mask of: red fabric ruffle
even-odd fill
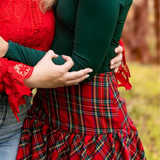
[[[122,63],[118,69],[118,71],[119,72],[115,73],[115,76],[117,81],[118,87],[121,87],[122,86],[126,88],[126,90],[131,90],[132,85],[130,84],[129,79],[131,77],[129,69],[126,63],[125,52],[123,41],[124,40],[120,39],[119,43],[123,48],[123,56]]]
[[[0,92],[5,92],[8,96],[8,101],[14,114],[18,121],[19,121],[19,119],[17,115],[18,112],[19,114],[19,110],[18,106],[22,105],[20,104],[25,104],[25,102],[24,95],[31,96],[32,94],[31,89],[26,86],[25,86],[24,82],[23,82],[25,78],[29,78],[31,75],[33,71],[33,67],[17,62],[11,61],[5,58],[0,58]]]
[[[24,129],[22,133],[21,142],[23,141],[23,147],[21,144],[18,151],[16,160],[31,159],[39,159],[62,160],[84,160],[88,159],[97,160],[129,160],[146,160],[144,150],[136,128],[131,120],[129,120],[129,125],[117,132],[105,134],[95,135],[88,135],[78,134],[65,132],[51,127],[42,120],[38,119],[35,114],[30,113],[30,118],[28,115],[24,125]]]

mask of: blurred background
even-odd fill
[[[139,132],[144,148],[145,148],[147,160],[160,160],[160,111],[159,98],[160,89],[159,82],[160,78],[159,69],[160,47],[159,49],[160,39],[159,34],[160,25],[160,21],[159,17],[160,13],[159,6],[160,0],[133,0],[133,4],[128,15],[123,32],[122,38],[125,46],[126,54],[128,65],[130,69],[131,75],[130,81],[133,87],[131,91],[127,91],[123,88],[120,89],[121,96],[125,98],[127,102],[127,107],[128,111],[132,118]]]

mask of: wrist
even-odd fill
[[[25,78],[24,80],[24,84],[28,87],[31,88],[35,88],[38,86],[35,85],[36,83],[35,84],[36,80],[35,79],[36,75],[35,77],[36,71],[35,66],[33,70],[33,71],[30,77],[29,78]]]
[[[1,37],[0,38],[0,57],[6,56],[5,55],[9,47],[9,43],[6,41]]]

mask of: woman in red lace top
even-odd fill
[[[33,71],[33,68],[23,64],[18,63],[13,61],[9,61],[5,58],[1,58],[0,61],[0,123],[0,159],[5,159],[10,160],[15,158],[20,137],[23,121],[25,117],[30,106],[30,93],[31,95],[30,89],[23,84],[23,80],[31,75]],[[44,15],[41,11],[37,2],[38,1],[26,0],[0,0],[0,34],[6,41],[11,40],[27,47],[45,51],[49,51],[54,35],[55,29],[55,22],[53,10],[48,10]],[[41,87],[56,87],[60,86],[77,84],[89,75],[85,75],[91,70],[87,69],[77,72],[73,72],[69,73],[68,70],[72,67],[73,63],[69,57],[64,57],[67,62],[61,66],[57,66],[52,63],[51,59],[57,56],[50,51],[43,59],[39,64],[34,67],[34,71],[40,72],[41,74],[36,80],[36,86]],[[0,38],[0,51],[1,57],[5,52],[5,47],[6,43]],[[23,95],[27,95],[24,100]],[[17,112],[20,112],[17,117]],[[116,64],[116,59],[114,59],[114,60]],[[20,121],[18,123],[17,119]],[[13,111],[15,114],[14,116]]]

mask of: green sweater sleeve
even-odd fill
[[[93,69],[93,71],[88,79],[89,81],[96,73],[105,71],[100,69],[106,59],[107,54],[113,54],[109,52],[109,48],[113,46],[113,48],[117,47],[119,39],[120,39],[124,24],[128,11],[132,2],[131,0],[111,0],[113,1],[105,0],[80,0],[78,5],[77,18],[75,32],[74,46],[73,49],[72,58],[74,62],[75,65],[73,66],[72,70],[78,70],[82,68],[89,67]]]
[[[74,65],[70,71],[76,71],[84,68],[89,67],[93,69],[93,71],[87,81],[93,78],[96,73],[100,71],[101,67],[103,64],[107,55],[110,54],[111,49],[109,48],[114,48],[118,46],[118,42],[120,38],[126,17],[131,4],[133,0],[115,0],[111,1],[107,0],[78,0],[78,6],[76,14],[76,21],[74,37],[73,48],[72,53],[66,53],[66,55],[71,55]],[[8,51],[6,57],[10,58],[14,60],[17,60],[26,64],[33,66],[44,56],[45,52],[33,50],[33,49],[26,48],[17,44],[10,42],[10,46]],[[56,59],[52,60],[56,64],[60,64],[65,63],[61,56]],[[15,53],[9,51],[15,49]]]
[[[46,52],[38,50],[33,49],[26,47],[23,46],[18,44],[11,41],[9,41],[9,48],[5,56],[6,58],[19,62],[21,62],[30,66],[34,66],[43,58],[46,53]],[[63,63],[65,62],[61,56],[57,57],[59,58],[52,59],[53,63],[61,65],[61,64],[65,64]]]

